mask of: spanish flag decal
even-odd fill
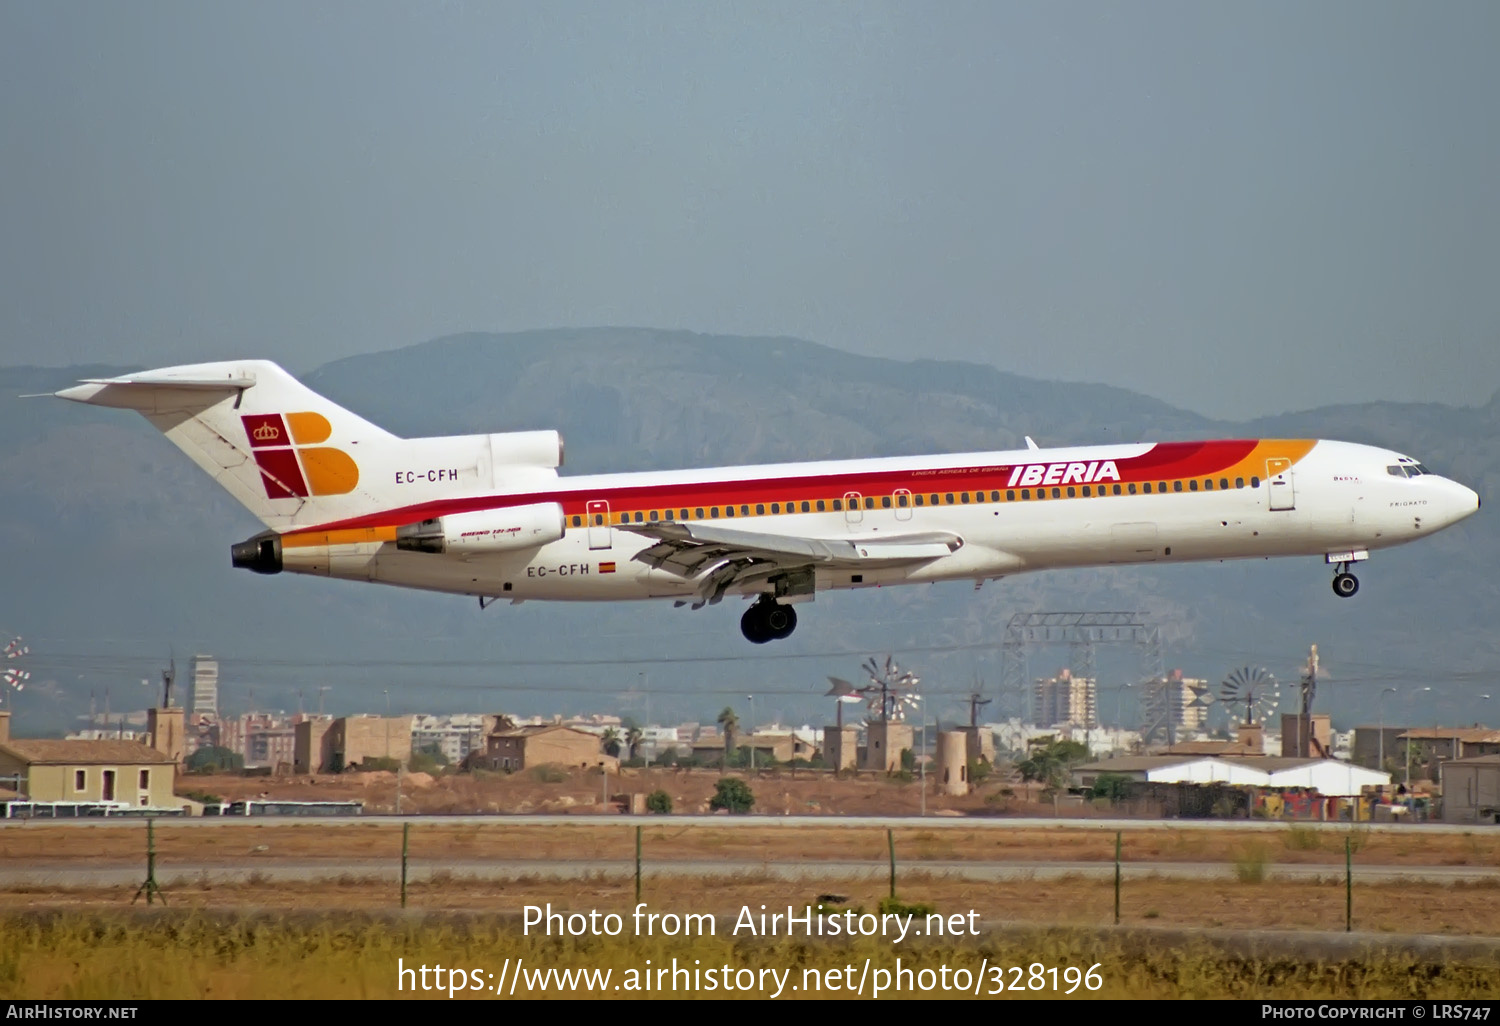
[[[599,573],[614,573],[616,569],[616,564],[613,562],[601,562],[599,565]]]

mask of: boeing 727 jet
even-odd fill
[[[797,625],[796,607],[823,591],[954,580],[981,581],[1050,568],[1317,555],[1334,567],[1333,591],[1348,599],[1360,586],[1350,568],[1376,550],[1416,540],[1471,516],[1481,505],[1475,492],[1399,452],[1336,440],[1252,439],[1150,443],[564,477],[562,437],[550,431],[400,439],[318,395],[269,361],[235,361],[182,366],[93,380],[55,394],[68,400],[138,411],[261,520],[268,530],[230,547],[233,566],[264,574],[303,573],[477,596],[480,601],[669,599],[698,609],[732,594],[750,600],[740,625],[755,644],[788,637]]]

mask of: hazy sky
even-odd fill
[[[1373,397],[1483,403],[1500,387],[1500,4],[1476,3],[705,3],[93,3],[0,1],[0,363],[165,363],[245,356],[276,358],[295,370],[457,331],[630,324],[726,333],[796,335],[867,355],[975,359],[1023,374],[1119,384],[1201,411],[1234,417]]]

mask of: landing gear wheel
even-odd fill
[[[797,617],[794,608],[790,606],[773,603],[765,609],[765,621],[773,639],[780,640],[789,636],[795,629],[797,622]]]
[[[763,644],[771,640],[780,640],[790,635],[796,627],[797,619],[795,611],[792,607],[779,604],[767,597],[755,602],[742,616],[741,629],[746,639],[756,644]]]
[[[761,605],[757,603],[746,610],[742,617],[741,624],[742,633],[746,639],[755,644],[763,644],[771,640],[774,636],[766,622]]]
[[[1359,586],[1358,580],[1353,574],[1346,572],[1340,572],[1333,577],[1332,587],[1335,594],[1342,598],[1349,598],[1357,593]]]

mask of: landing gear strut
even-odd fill
[[[768,596],[762,596],[744,614],[741,621],[741,628],[745,638],[753,643],[762,644],[772,640],[780,640],[790,635],[796,627],[797,617],[793,606],[780,604]]]
[[[1349,563],[1339,563],[1339,569],[1332,580],[1332,587],[1335,594],[1342,598],[1352,597],[1358,591],[1359,585],[1358,578],[1347,570]]]

